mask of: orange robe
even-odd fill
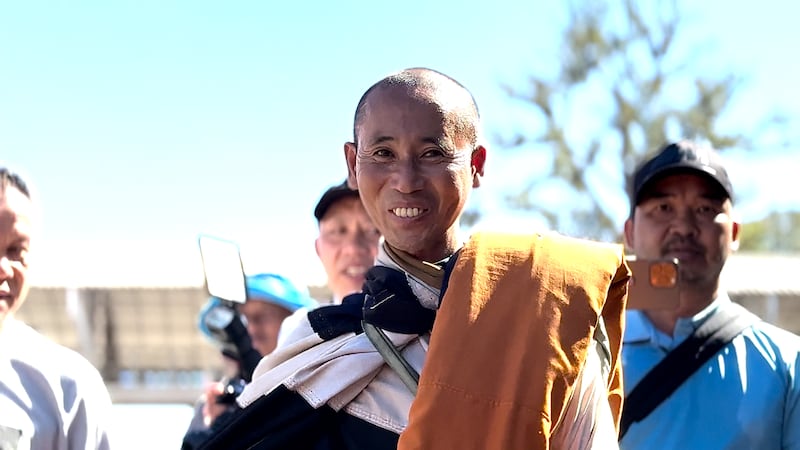
[[[547,449],[556,423],[564,410],[588,352],[599,317],[603,317],[611,348],[611,369],[608,381],[608,400],[617,428],[622,406],[622,374],[619,359],[627,285],[630,274],[624,262],[622,246],[598,243],[555,235],[519,235],[478,233],[463,247],[453,270],[431,334],[429,351],[420,378],[418,394],[411,407],[408,428],[401,434],[398,449]]]

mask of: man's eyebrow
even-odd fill
[[[433,144],[439,146],[443,146],[443,139],[434,137],[423,137],[420,142]]]
[[[707,193],[709,194],[705,194],[701,195],[701,198],[712,202],[721,204],[725,202],[728,198],[725,194],[721,194]]]

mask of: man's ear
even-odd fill
[[[486,147],[480,145],[474,149],[471,156],[471,164],[473,179],[473,188],[476,188],[480,186],[480,178],[484,176],[484,169],[486,157]]]
[[[346,142],[343,149],[347,165],[348,172],[347,185],[352,189],[358,189],[356,174],[356,161],[357,151],[356,144],[352,142]]]
[[[315,239],[314,243],[315,251],[318,257],[320,256],[320,252],[319,248],[320,244],[320,239],[319,237]]]
[[[740,235],[741,225],[738,221],[734,220],[732,223],[732,240],[730,246],[730,250],[735,252],[739,249],[740,243]]]
[[[624,224],[624,232],[623,236],[624,242],[625,247],[629,249],[633,249],[634,242],[633,223],[633,218],[627,218]]]

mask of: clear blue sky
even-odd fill
[[[480,104],[489,135],[507,134],[533,120],[503,95],[501,83],[520,85],[530,71],[551,71],[558,63],[558,37],[565,13],[561,1],[448,1],[236,2],[138,0],[134,1],[10,2],[0,3],[0,157],[32,178],[44,213],[43,247],[72,249],[74,257],[99,259],[94,248],[110,241],[130,241],[154,260],[167,260],[173,247],[193,252],[198,232],[216,234],[243,243],[247,270],[276,270],[310,284],[325,280],[312,249],[317,226],[312,215],[313,204],[326,187],[345,178],[342,143],[350,138],[354,106],[364,89],[385,74],[409,66],[429,66],[451,75],[470,88]],[[732,129],[750,129],[752,118],[778,109],[800,124],[800,66],[793,56],[800,41],[795,21],[800,9],[796,2],[773,0],[732,4],[717,0],[685,3],[689,18],[684,46],[691,49],[693,38],[710,46],[701,68],[711,74],[728,69],[747,77],[725,123]],[[771,157],[731,156],[731,176],[751,200],[741,206],[744,219],[756,220],[770,209],[800,209],[795,177],[800,161],[795,150]],[[496,150],[489,157],[485,184],[472,199],[492,222],[533,221],[502,209],[501,196],[522,185],[530,159]],[[49,251],[50,264],[63,267],[69,258]],[[134,267],[118,266],[113,270],[130,272],[146,262],[130,258]],[[71,263],[65,273],[80,271],[81,263]],[[616,208],[624,212],[624,200],[619,199]]]

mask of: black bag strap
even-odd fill
[[[678,387],[715,354],[741,332],[760,319],[736,303],[732,303],[713,315],[699,327],[683,342],[673,350],[653,368],[645,376],[624,399],[619,437],[620,441],[631,425],[644,419],[660,404],[672,394]]]

